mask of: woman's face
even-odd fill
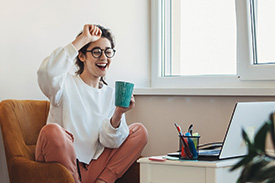
[[[111,61],[111,59],[107,57],[106,56],[104,52],[105,49],[111,48],[111,44],[109,40],[106,38],[103,37],[98,40],[94,42],[90,43],[89,48],[88,46],[87,51],[91,50],[94,48],[99,48],[103,51],[101,56],[97,58],[94,57],[91,52],[86,52],[86,54],[82,54],[79,56],[80,60],[84,63],[84,69],[82,74],[88,75],[89,77],[97,79],[106,75],[110,65]]]

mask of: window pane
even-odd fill
[[[254,7],[256,15],[255,19],[256,23],[257,33],[256,31],[257,47],[257,63],[263,64],[266,63],[275,62],[274,48],[275,38],[275,22],[274,24],[275,16],[275,10],[274,12],[275,5],[275,1],[273,0],[257,0],[259,1],[254,0]]]
[[[172,59],[171,75],[213,75],[236,74],[236,28],[235,7],[234,0],[188,0],[172,0],[172,24]]]

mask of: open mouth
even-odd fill
[[[101,69],[105,69],[106,68],[108,64],[107,63],[101,64],[99,63],[95,65],[97,66],[97,67]]]

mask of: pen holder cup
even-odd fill
[[[180,135],[179,138],[179,143],[180,145],[179,150],[180,154],[179,159],[186,160],[194,160],[198,159],[198,152],[199,140],[200,136],[188,136]]]

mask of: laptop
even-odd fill
[[[226,134],[222,143],[220,146],[220,149],[206,150],[199,150],[198,154],[199,160],[220,160],[232,158],[236,158],[244,156],[248,153],[247,151],[247,147],[243,139],[242,134],[242,129],[244,129],[248,135],[251,140],[253,140],[255,135],[261,126],[268,120],[270,116],[275,110],[275,102],[240,102],[236,103],[232,114],[230,122],[227,129]]]
[[[198,160],[221,160],[225,159],[236,158],[245,156],[248,152],[247,151],[247,147],[243,139],[242,134],[242,129],[244,129],[248,135],[251,141],[253,140],[255,135],[261,126],[268,120],[270,116],[275,110],[275,102],[271,102],[240,102],[236,103],[232,114],[231,119],[226,132],[224,139],[222,143],[216,143],[211,147],[215,147],[207,150],[199,148],[198,155]],[[179,156],[180,152],[174,153],[168,153],[168,156]]]

